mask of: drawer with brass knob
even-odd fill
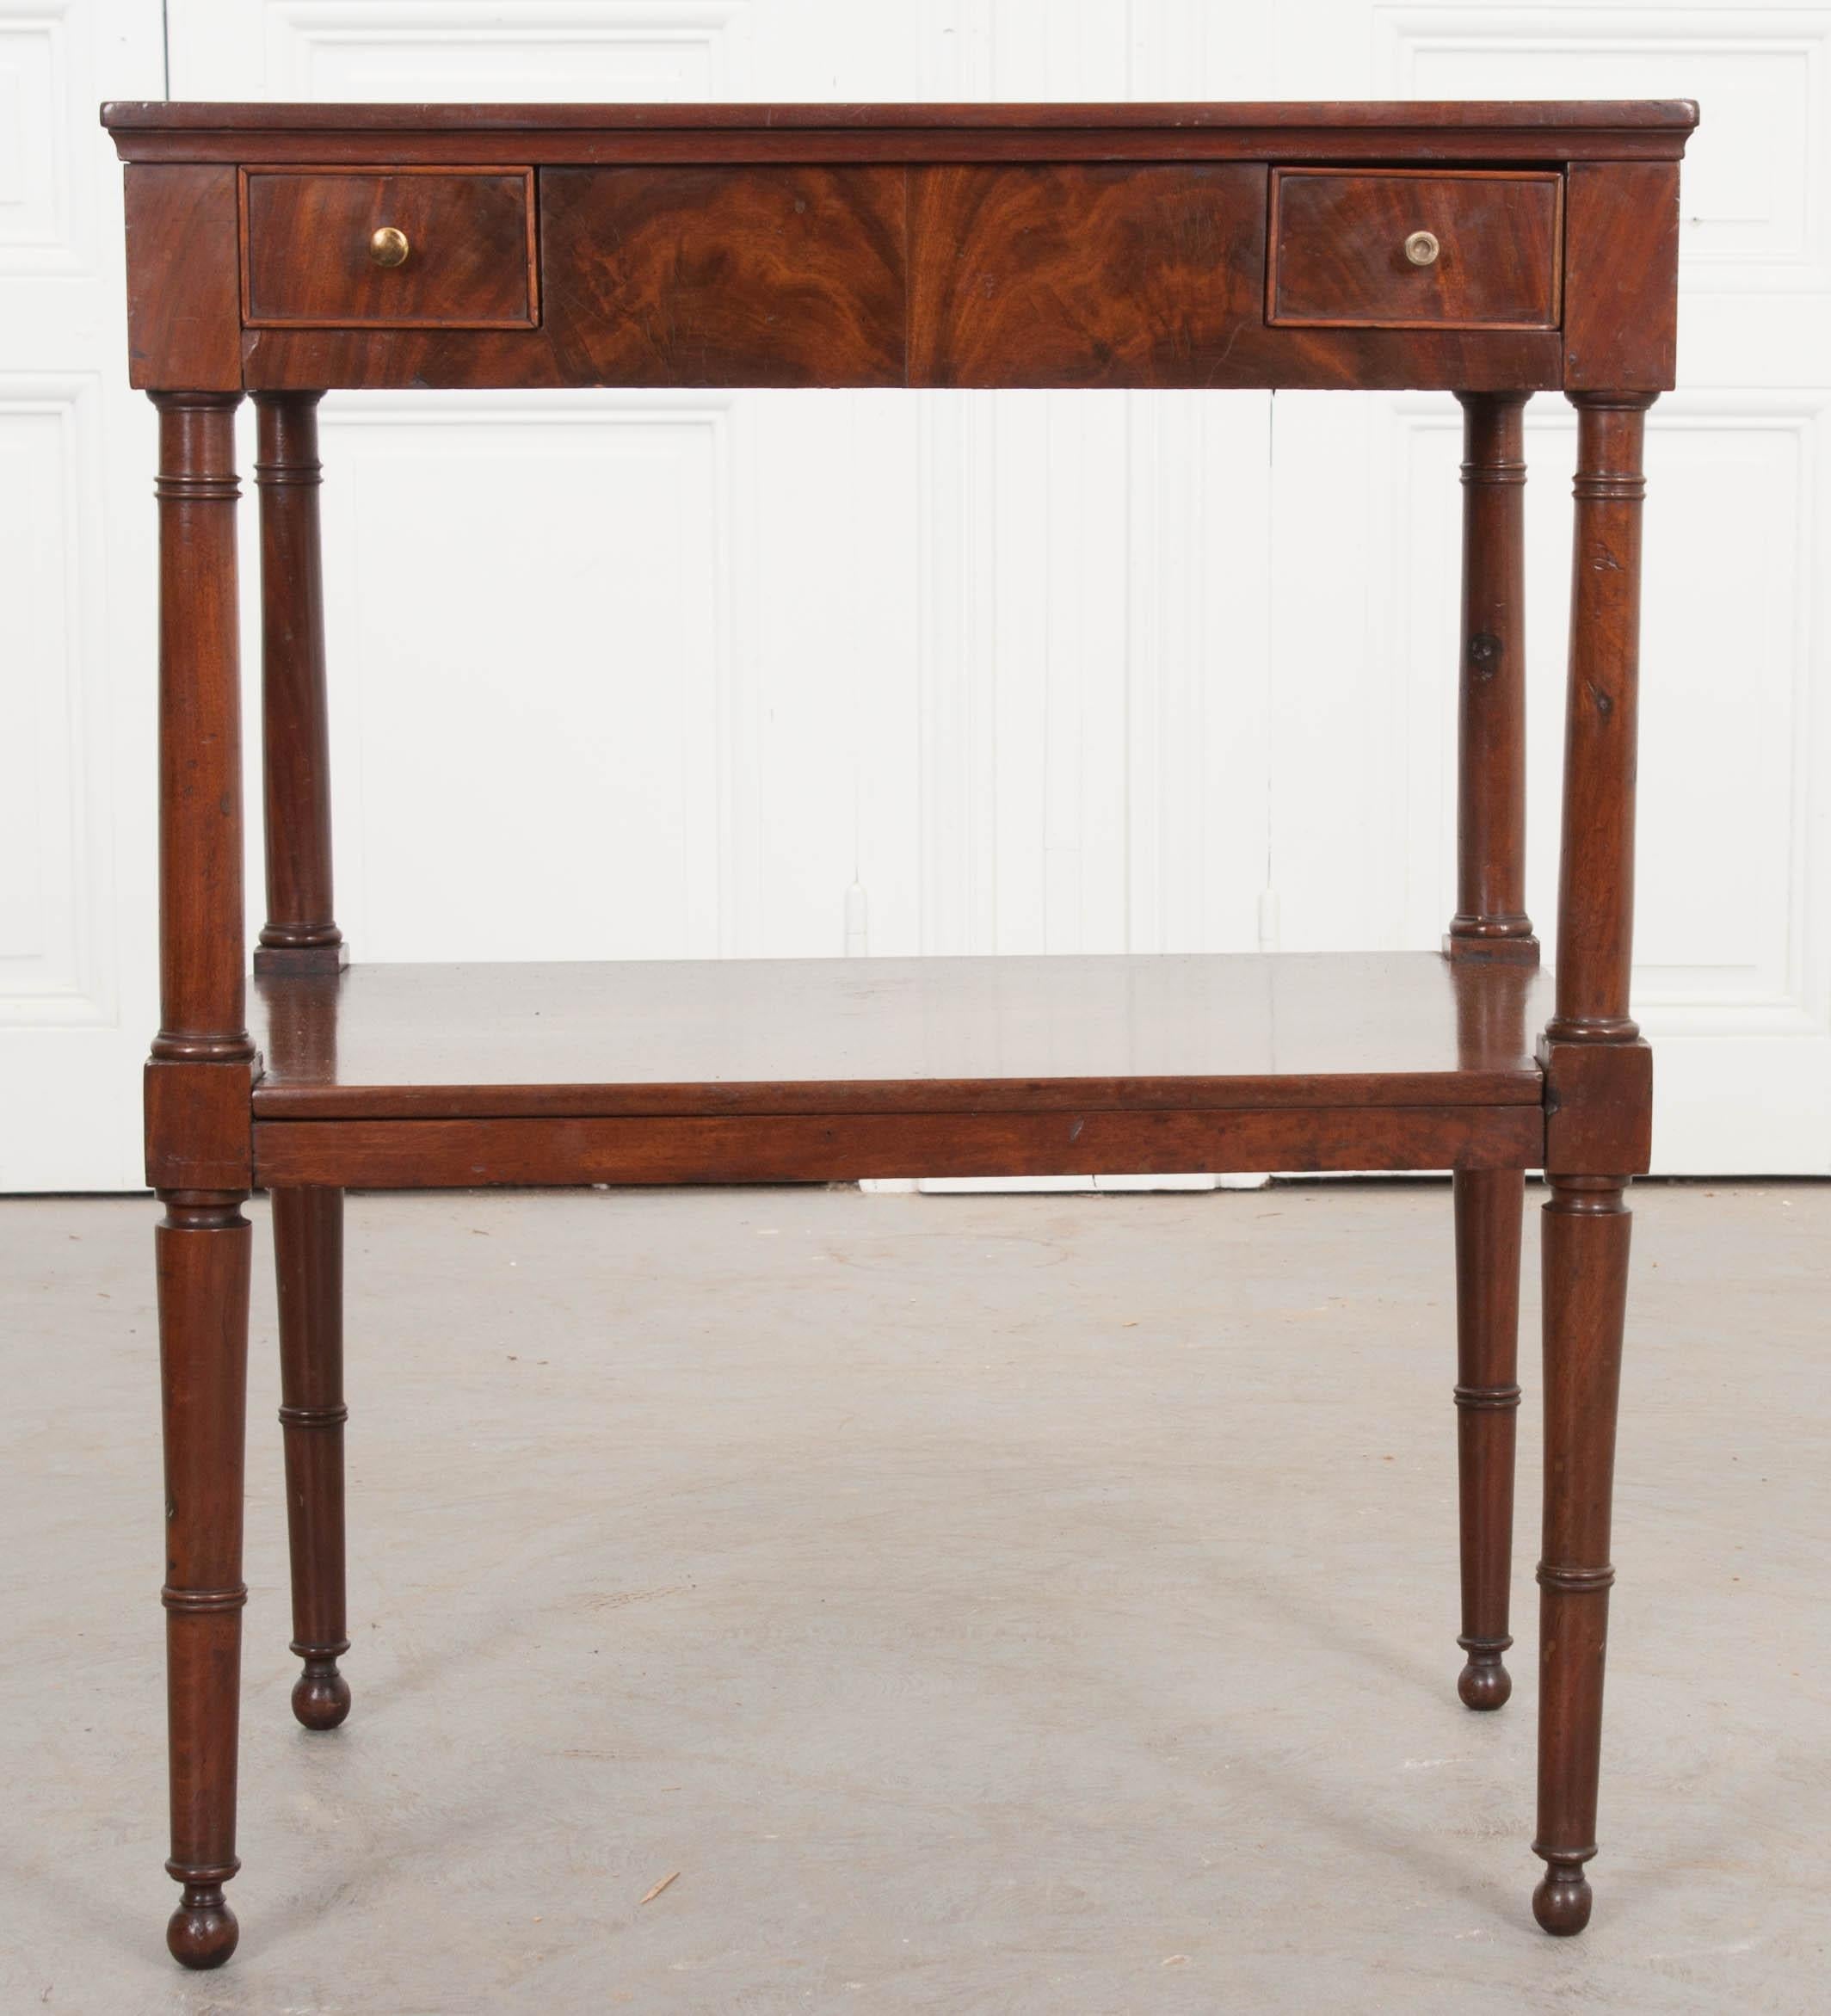
[[[1278,169],[1272,175],[1267,318],[1273,324],[1346,328],[1550,330],[1559,324],[1563,177],[1559,172]]]
[[[250,327],[527,328],[539,323],[533,170],[518,169],[355,170],[312,167],[241,170],[243,323]]]

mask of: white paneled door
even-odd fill
[[[1431,946],[1452,909],[1458,410],[1447,396],[609,394],[332,396],[323,422],[340,916],[360,958],[385,959]],[[1661,1049],[1655,1166],[1713,1173],[1831,1170],[1831,695],[1823,655],[1831,351],[1830,9],[1282,2],[1275,9],[1155,0],[0,0],[0,1186],[111,1188],[137,1181],[136,1074],[152,1024],[151,427],[123,382],[117,172],[93,125],[100,96],[179,97],[448,99],[1698,96],[1705,119],[1687,164],[1681,386],[1650,417],[1639,1012]],[[1561,399],[1529,408],[1533,916],[1550,934],[1572,425]]]
[[[153,706],[151,547],[151,413],[126,385],[120,171],[96,120],[101,97],[163,89],[160,8],[144,0],[0,0],[0,1188],[122,1188],[139,1185],[138,1079],[154,1020]]]

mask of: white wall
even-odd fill
[[[1458,412],[1446,395],[334,395],[324,426],[340,915],[360,959],[841,953],[851,910],[872,952],[1432,946],[1452,903]],[[172,96],[334,98],[1698,96],[1705,120],[1686,166],[1681,389],[1651,416],[1638,1012],[1660,1047],[1656,1166],[1716,1173],[1831,1169],[1831,958],[1826,933],[1831,710],[1824,656],[1831,285],[1826,9],[1386,5],[1345,0],[1225,9],[1197,0],[167,0]],[[151,1027],[150,428],[122,385],[117,170],[92,122],[98,97],[160,93],[159,8],[150,0],[0,0],[0,708],[1,1186],[108,1187],[138,1182],[134,1077]],[[1529,408],[1533,915],[1550,934],[1573,423],[1562,400]],[[519,761],[484,825],[472,787],[507,744]]]

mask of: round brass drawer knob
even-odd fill
[[[372,235],[368,245],[368,256],[373,264],[386,268],[399,268],[408,260],[410,246],[405,233],[393,225],[385,225],[377,229]]]
[[[1421,268],[1431,266],[1438,260],[1440,250],[1439,240],[1431,231],[1420,230],[1412,233],[1405,239],[1403,248],[1406,257],[1414,265]]]

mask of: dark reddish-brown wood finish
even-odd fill
[[[1462,601],[1458,723],[1458,906],[1443,945],[1452,963],[1489,968],[1489,986],[1468,991],[1471,1010],[1533,988],[1538,946],[1524,906],[1526,832],[1523,397],[1464,394]],[[1518,1384],[1516,1379],[1523,1171],[1463,1169],[1453,1176],[1458,1360],[1457,1391],[1462,1606],[1460,1698],[1472,1710],[1497,1710],[1510,1698],[1513,1680],[1507,1668]]]
[[[134,167],[129,213],[158,221],[135,266],[136,383],[314,391],[334,385],[845,385],[1404,387],[1495,391],[1669,385],[1677,157],[1695,113],[1687,105],[1167,108],[387,108],[108,107],[104,114]],[[1446,248],[1429,269],[1405,263],[1397,225],[1423,202]],[[366,237],[387,207],[416,247],[398,269],[369,265]],[[524,275],[517,247],[533,162],[544,240]],[[1267,262],[1266,194],[1240,213],[1241,194],[1276,180],[1285,255]],[[225,194],[238,170],[249,219],[238,255]],[[1560,267],[1569,269],[1569,300],[1559,327]]]
[[[332,1184],[373,1189],[594,1183],[628,1185],[847,1181],[914,1174],[954,1177],[1265,1169],[1314,1170],[1520,1168],[1542,1162],[1543,1116],[1537,1106],[1466,1106],[1145,1112],[794,1116],[774,1118],[561,1119],[256,1123],[256,1177],[268,1186]]]
[[[1639,1032],[1627,1013],[1631,966],[1638,690],[1643,424],[1654,395],[1572,394],[1579,421],[1560,866],[1556,1010],[1546,1033],[1555,1040],[1631,1042]]]
[[[305,171],[243,170],[240,181],[244,322],[250,327],[338,326],[478,328],[531,326],[536,323],[539,285],[533,172],[441,171],[404,167],[382,175],[327,166]],[[379,266],[369,254],[372,235],[382,226],[401,231],[409,243],[404,263]]]
[[[547,170],[540,177],[542,259],[548,277],[547,336],[562,381],[639,385],[888,386],[904,382],[906,179],[898,169],[766,168]]]
[[[1622,1179],[1553,1176],[1542,1218],[1544,1486],[1540,1586],[1538,1822],[1533,1849],[1548,1865],[1532,1902],[1539,1925],[1557,1936],[1579,1933],[1589,1920],[1593,1900],[1584,1866],[1594,1854],[1607,1615],[1614,1571],[1610,1558],[1611,1503],[1631,1224]]]
[[[1133,344],[1144,367],[1107,354],[1092,340],[1082,352],[1088,371],[1081,384],[1158,389],[1270,386],[1278,389],[1556,389],[1562,381],[1562,340],[1557,332],[1416,331],[1266,327],[1257,305],[1236,327],[1232,348],[1205,348],[1181,369],[1174,342]],[[549,310],[548,325],[538,330],[478,332],[356,330],[248,330],[243,336],[243,380],[250,388],[487,387],[509,384],[527,389],[658,382],[653,374],[636,379],[595,368],[583,346],[562,354],[554,340],[564,312]],[[989,353],[988,379],[907,377],[910,385],[1063,385],[1063,348],[1057,345],[1049,380],[1026,372],[1010,349]],[[683,361],[675,383],[686,387],[727,382],[700,369],[694,346],[677,341],[673,353]],[[600,332],[607,359],[633,354],[626,339],[615,342]],[[551,296],[564,293],[567,284],[549,264],[546,282]],[[938,369],[950,368],[938,353],[924,353]]]
[[[236,232],[236,175],[232,167],[181,166],[155,169],[128,166],[124,180],[130,383],[138,389],[171,388],[194,391],[238,391],[243,384]]]
[[[1652,1058],[1649,1046],[1642,1039],[1597,1043],[1541,1038],[1537,1052],[1545,1081],[1544,1100],[1547,1128],[1547,1166],[1571,1174],[1638,1174],[1650,1168],[1651,1139]]]
[[[1266,170],[1256,163],[1197,164],[1139,169],[1130,165],[978,166],[925,170],[910,176],[913,258],[909,377],[916,385],[985,386],[1155,385],[1236,382],[1262,348],[1253,280],[1264,265]],[[1249,356],[1230,363],[1244,331]]]
[[[1617,391],[1670,390],[1675,380],[1680,170],[1674,163],[1573,163],[1568,172],[1563,381],[1569,391]]]
[[[1679,159],[1698,114],[1692,101],[1440,102],[1409,101],[1242,103],[441,105],[146,102],[106,103],[102,115],[125,160],[611,163],[1174,159],[1574,162]]]
[[[220,1965],[234,1950],[239,1931],[222,1888],[240,1866],[235,1851],[242,1611],[247,1598],[242,1578],[243,1491],[246,1400],[246,1353],[251,1236],[237,1197],[170,1193],[155,1234],[163,1406],[166,1550],[162,1600],[166,1614],[170,1843],[167,1872],[184,1888],[166,1933],[172,1955],[193,1969]]]
[[[160,692],[160,940],[161,1020],[151,1055],[163,1062],[243,1063],[254,1053],[246,1029],[244,967],[239,652],[234,418],[241,394],[155,393],[159,415]]]
[[[1513,1682],[1503,1659],[1512,1643],[1509,1625],[1516,1417],[1520,1395],[1516,1381],[1520,1271],[1525,1175],[1519,1168],[1458,1170],[1453,1178],[1458,1341],[1457,1407],[1461,1563],[1461,1646],[1467,1656],[1458,1682],[1460,1698],[1472,1710],[1497,1710],[1510,1698]]]
[[[1320,169],[1273,170],[1267,318],[1273,323],[1356,327],[1553,329],[1557,326],[1562,176],[1555,173],[1394,171],[1381,172]],[[1435,237],[1439,250],[1428,264],[1415,264],[1404,250],[1409,238],[1421,231]]]
[[[1525,750],[1526,699],[1523,395],[1464,393],[1462,625],[1458,674],[1458,910],[1450,923],[1444,948],[1454,959],[1501,959],[1536,965],[1539,947],[1525,907],[1526,792]]]
[[[1411,954],[1146,954],[352,967],[340,982],[263,976],[256,990],[265,1073],[254,1098],[261,1119],[711,1116],[1452,1105],[1539,1107],[1544,1088],[1531,1038],[1550,1005],[1550,986],[1536,975]]]
[[[250,1139],[241,1116],[256,1071],[256,1050],[246,1029],[244,971],[240,720],[234,422],[239,392],[156,393],[159,418],[158,501],[160,570],[159,704],[161,1021],[146,1072],[147,1177],[156,1190],[245,1190],[250,1180]]]
[[[1454,1170],[1464,1702],[1505,1701],[1522,1174],[1544,1168],[1545,1495],[1539,1703],[1538,1921],[1561,1933],[1587,1920],[1598,1776],[1613,1442],[1628,1242],[1625,1185],[1648,1159],[1650,1061],[1629,1013],[1643,417],[1674,372],[1677,167],[1696,108],[1646,104],[589,108],[120,105],[104,109],[127,169],[131,370],[160,407],[161,1024],[146,1076],[147,1171],[166,1208],[157,1237],[166,1467],[172,1875],[185,1887],[168,1943],[188,1966],[220,1963],[237,1936],[222,1889],[233,1872],[250,1187],[274,1192],[299,1719],[325,1729],[345,1713],[342,1214],[348,1186],[829,1181],[858,1176],[1261,1168]],[[856,961],[544,969],[341,969],[332,883],[315,407],[331,386],[601,385],[1445,387],[1465,409],[1458,897],[1442,958]],[[1527,392],[1566,388],[1581,413],[1557,985],[1549,1020],[1524,900],[1522,410]],[[244,1025],[233,425],[243,387],[259,399],[268,919],[257,953],[265,1067]],[[405,267],[372,267],[367,234],[391,221],[410,237]],[[1442,241],[1438,267],[1396,267],[1414,228]]]
[[[291,1698],[294,1714],[305,1727],[320,1731],[337,1727],[348,1713],[352,1695],[336,1662],[349,1649],[346,1616],[343,1448],[343,1196],[341,1189],[274,1187],[271,1199],[278,1297],[282,1402],[279,1413],[284,1441],[293,1630],[291,1649],[305,1664]]]
[[[238,1933],[222,1887],[236,1871],[235,1816],[241,1612],[242,1500],[250,1231],[239,1211],[250,1175],[221,1169],[207,1187],[170,1181],[196,1158],[185,1131],[195,1111],[219,1112],[251,1076],[255,1052],[244,1025],[234,436],[238,394],[159,393],[161,1020],[150,1070],[160,1091],[148,1102],[150,1171],[166,1207],[157,1236],[166,1508],[167,1668],[172,1877],[184,1887],[167,1932],[170,1951],[188,1967],[213,1967],[229,1957]],[[205,1150],[221,1152],[207,1127]]]
[[[1585,1865],[1594,1854],[1608,1595],[1615,1575],[1609,1556],[1614,1446],[1631,1226],[1624,1191],[1643,1151],[1651,1094],[1646,1051],[1629,1011],[1632,934],[1644,420],[1652,393],[1572,392],[1579,417],[1559,909],[1557,1009],[1544,1038],[1548,1097],[1585,1149],[1577,1169],[1547,1156],[1550,1197],[1543,1211],[1544,1483],[1540,1617],[1538,1830],[1533,1847],[1548,1865],[1532,1901],[1539,1925],[1558,1936],[1582,1931],[1593,1908]],[[1616,1169],[1595,1169],[1595,1148],[1621,1150]]]
[[[318,495],[323,476],[317,447],[318,392],[256,395],[259,435],[255,473],[260,503],[262,663],[262,761],[267,916],[253,958],[256,974],[336,971],[346,956],[342,934],[335,920],[328,717]]]

